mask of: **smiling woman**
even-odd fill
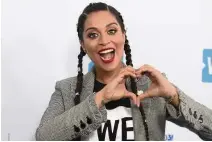
[[[137,69],[133,68],[130,45],[128,41],[122,16],[115,8],[104,3],[90,3],[83,11],[78,20],[77,29],[79,39],[81,44],[78,64],[78,76],[65,79],[56,83],[55,91],[52,96],[48,107],[43,115],[41,122],[36,132],[36,139],[39,140],[127,140],[164,140],[165,136],[165,130],[166,120],[172,121],[178,125],[186,127],[200,136],[203,140],[212,140],[212,111],[206,107],[200,104],[189,97],[181,90],[176,86],[168,81],[164,74],[149,65],[144,65]],[[92,70],[83,76],[82,65],[84,55],[88,55],[90,59],[94,62],[94,66]],[[126,57],[126,65],[121,61],[125,51]],[[191,116],[194,109],[196,119]],[[201,117],[197,118],[197,113]]]

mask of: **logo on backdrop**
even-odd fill
[[[165,141],[173,141],[174,139],[174,135],[172,134],[166,134],[165,137]]]
[[[91,60],[90,63],[88,65],[88,72],[91,71],[91,70],[94,65],[94,64]]]
[[[204,49],[203,52],[203,62],[204,66],[202,70],[202,82],[212,83],[212,49]]]

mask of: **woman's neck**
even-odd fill
[[[96,80],[102,83],[107,84],[117,76],[123,66],[123,65],[122,61],[117,68],[112,71],[105,71],[99,68],[95,67],[96,76]]]

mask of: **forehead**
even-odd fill
[[[118,24],[118,23],[114,15],[107,11],[100,11],[96,12],[93,12],[88,15],[86,20],[84,26],[85,29],[90,27],[103,28],[107,26],[105,25],[107,25],[114,22]]]

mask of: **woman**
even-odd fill
[[[166,119],[180,126],[186,127],[200,136],[204,140],[212,140],[212,111],[200,104],[196,102],[183,93],[180,89],[168,81],[164,75],[150,65],[143,65],[138,69],[134,69],[131,58],[131,50],[127,38],[123,19],[120,13],[113,7],[103,3],[91,3],[85,8],[78,21],[77,29],[79,40],[81,45],[80,50],[78,66],[78,73],[77,77],[73,77],[60,81],[56,83],[55,91],[52,96],[49,105],[42,118],[39,126],[36,132],[36,139],[39,140],[164,140]],[[85,75],[82,72],[82,60],[86,53],[95,65],[92,70]],[[125,51],[126,57],[126,66],[121,62]]]

